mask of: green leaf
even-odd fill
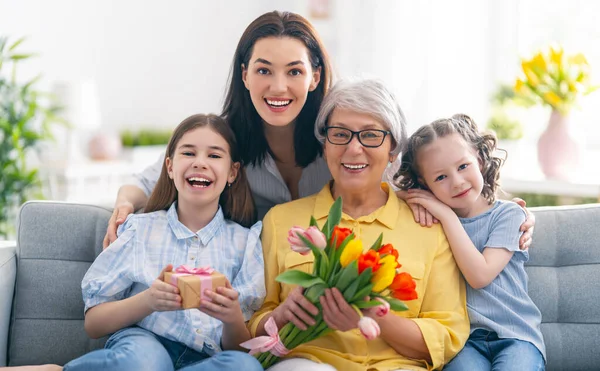
[[[311,286],[304,291],[304,296],[312,303],[317,303],[320,296],[324,295],[324,290],[329,287],[326,283],[318,283]]]
[[[318,225],[316,219],[311,215],[310,223],[309,226],[314,226],[318,228]]]
[[[8,56],[9,60],[14,60],[12,61],[28,59],[29,58],[35,56],[35,54],[13,54]]]
[[[362,286],[369,282],[370,282],[372,275],[372,267],[368,267],[360,274],[358,278],[359,282],[359,287],[364,287]]]
[[[381,248],[382,244],[383,237],[383,233],[381,233],[378,238],[373,244],[370,249],[377,251]]]
[[[359,288],[355,295],[351,300],[351,302],[355,302],[357,300],[362,300],[362,299],[370,294],[374,285],[370,283],[363,287],[359,284],[358,286]],[[361,290],[360,286],[361,287],[363,288]]]
[[[330,240],[332,232],[335,226],[339,224],[341,220],[342,210],[342,201],[341,197],[338,197],[331,207],[329,213],[326,224],[327,228],[328,234],[326,234],[327,240]]]
[[[361,309],[368,308],[376,307],[382,304],[380,301],[375,300],[372,300],[368,301],[362,301],[354,302],[353,304],[357,306],[357,307]]]
[[[343,293],[344,298],[347,302],[351,302],[351,300],[355,295],[359,288],[358,283],[359,285],[359,280],[354,279],[348,287]]]
[[[342,293],[354,280],[355,282],[358,277],[358,265],[357,261],[354,261],[341,270],[341,274],[336,282],[333,286],[337,287]]]
[[[408,310],[408,308],[404,302],[394,298],[385,297],[381,297],[385,300],[390,304],[390,309],[396,311],[403,311]]]
[[[316,284],[326,284],[321,278],[301,271],[295,270],[289,270],[280,274],[276,277],[276,281],[283,283],[292,284],[298,285],[306,288],[310,287]]]
[[[22,37],[13,43],[8,49],[9,52],[13,50],[26,39],[26,37]]]
[[[315,258],[314,267],[314,273],[320,276],[325,279],[322,273],[327,271],[328,267],[328,260],[323,250],[317,247],[309,240],[299,233],[297,235],[306,245],[306,246],[310,248]]]
[[[340,259],[341,255],[349,242],[353,239],[354,239],[354,233],[352,233],[348,236],[347,236],[337,249],[335,249],[335,255],[333,259],[333,260],[335,262],[334,271],[338,270],[336,269],[341,266],[340,261]]]

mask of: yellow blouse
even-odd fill
[[[388,194],[387,204],[368,215],[355,219],[343,213],[340,226],[353,229],[355,235],[363,240],[365,248],[369,248],[383,231],[383,243],[392,243],[399,252],[399,261],[402,266],[401,271],[410,272],[417,284],[418,300],[406,301],[409,311],[394,312],[395,315],[413,319],[420,328],[434,364],[428,364],[425,360],[411,359],[400,355],[382,339],[366,340],[357,329],[345,332],[337,331],[293,349],[286,357],[301,357],[332,365],[337,369],[346,371],[410,369],[419,370],[440,368],[459,352],[468,338],[469,330],[464,282],[456,265],[441,225],[425,228],[414,222],[412,210],[389,189],[386,183],[382,183],[382,187]],[[312,273],[313,259],[312,253],[304,256],[292,251],[287,240],[288,230],[296,224],[307,228],[312,214],[322,227],[334,201],[328,183],[318,194],[273,207],[264,218],[262,237],[265,265],[265,275],[267,294],[262,308],[254,314],[249,323],[250,332],[255,336],[259,322],[285,299],[294,286],[276,282],[275,277],[286,270],[297,269]]]

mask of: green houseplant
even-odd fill
[[[51,138],[50,129],[52,124],[56,122],[64,122],[56,115],[60,108],[53,103],[51,96],[35,89],[35,84],[39,80],[39,76],[29,81],[21,83],[17,80],[16,70],[19,63],[33,56],[32,54],[18,53],[17,49],[24,39],[20,39],[9,45],[7,37],[0,37],[0,212],[0,239],[7,238],[13,231],[13,225],[12,214],[20,205],[39,191],[40,182],[37,169],[27,165],[27,156],[40,142]]]

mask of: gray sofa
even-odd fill
[[[7,361],[9,365],[52,363],[62,364],[82,354],[102,346],[105,339],[91,341],[83,330],[83,304],[81,299],[80,282],[87,269],[100,251],[110,211],[102,208],[86,205],[34,201],[24,205],[19,213],[16,258],[13,251],[0,251],[0,292],[7,297],[0,297],[0,367]],[[600,204],[586,206],[533,208],[537,221],[528,269],[530,295],[543,313],[542,327],[548,351],[548,370],[566,370],[570,371],[598,369],[600,359],[600,297]],[[16,281],[12,278],[16,270]]]

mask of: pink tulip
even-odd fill
[[[318,248],[323,249],[326,247],[327,243],[326,239],[324,235],[317,227],[313,226],[305,230],[300,227],[295,226],[290,229],[288,233],[288,241],[290,244],[292,250],[303,255],[307,254],[311,251],[309,247],[302,241],[298,235],[300,234]]]
[[[367,316],[363,316],[359,321],[358,326],[362,334],[367,340],[371,340],[377,338],[380,334],[380,328],[375,320]]]
[[[375,311],[376,315],[380,317],[384,316],[388,314],[390,310],[390,304],[385,300],[381,298],[375,298],[375,300],[380,301],[382,304],[376,307],[375,306]]]

